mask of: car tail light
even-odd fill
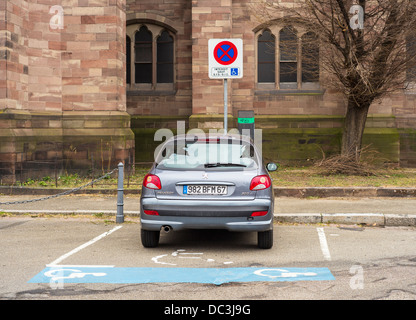
[[[254,177],[251,181],[250,188],[250,190],[261,190],[269,188],[271,185],[271,181],[269,176],[267,175],[262,175]]]
[[[217,143],[221,141],[220,138],[201,138],[197,140],[200,142],[206,142],[210,143],[217,142]]]
[[[258,211],[254,212],[250,215],[253,217],[259,216],[263,216],[267,215],[268,211]]]
[[[150,189],[156,189],[160,190],[162,188],[160,180],[158,176],[151,174],[147,174],[144,179],[143,182],[143,186]]]
[[[157,211],[153,210],[144,210],[144,213],[148,215],[154,215],[158,216],[159,214]]]

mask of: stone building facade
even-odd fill
[[[85,0],[0,0],[0,175],[3,181],[13,181],[20,178],[24,180],[29,176],[37,175],[44,176],[54,168],[61,170],[89,169],[93,165],[98,169],[113,167],[119,161],[134,162],[134,136],[130,128],[130,117],[126,111],[125,78],[125,0]]]
[[[266,28],[258,16],[256,8],[261,0],[157,0],[150,3],[146,1],[128,0],[126,11],[128,34],[133,44],[135,32],[144,26],[152,32],[154,52],[158,49],[157,40],[160,35],[159,27],[169,31],[174,42],[174,76],[170,88],[164,87],[154,79],[150,90],[142,90],[132,81],[127,86],[127,111],[132,117],[132,128],[138,136],[143,137],[141,148],[150,152],[136,153],[136,160],[143,161],[151,157],[151,151],[156,145],[152,139],[156,129],[166,127],[174,128],[178,120],[185,121],[188,128],[223,128],[223,81],[208,79],[208,39],[237,38],[244,39],[244,78],[228,81],[228,119],[236,128],[239,110],[255,110],[255,127],[263,129],[263,151],[265,157],[276,161],[294,163],[307,163],[322,156],[322,150],[328,154],[339,150],[343,120],[346,110],[345,99],[341,94],[326,86],[322,74],[318,78],[308,77],[302,59],[302,44],[308,35],[300,26],[295,26],[298,40],[297,55],[284,61],[280,58],[279,47],[286,25],[276,25]],[[372,146],[390,161],[406,166],[416,166],[416,91],[409,90],[389,96],[371,107],[363,143]],[[292,63],[296,65],[296,72],[283,75],[281,70]],[[137,47],[131,45],[129,57],[133,57]],[[133,71],[135,67],[133,58],[128,66]],[[317,63],[321,74],[323,69],[319,64],[319,47]],[[267,52],[271,46],[275,48],[273,53]],[[152,61],[157,61],[157,55]]]
[[[322,151],[331,152],[338,150],[346,102],[340,94],[326,87],[323,78],[308,77],[302,58],[303,40],[308,36],[300,26],[277,25],[266,29],[255,15],[257,0],[0,0],[0,175],[6,180],[13,181],[31,168],[47,171],[51,164],[62,169],[90,168],[94,163],[97,168],[113,167],[119,160],[128,163],[151,161],[155,145],[154,134],[158,128],[176,128],[177,121],[184,121],[187,128],[221,128],[223,116],[223,81],[208,78],[208,40],[216,38],[242,38],[244,47],[244,78],[229,81],[228,122],[236,128],[238,110],[254,110],[256,127],[263,129],[265,158],[283,162],[304,163],[320,156]],[[416,166],[416,90],[394,94],[371,107],[363,143],[375,146],[389,160],[407,166]],[[296,29],[297,55],[284,57],[278,53],[288,27]],[[295,72],[281,73],[289,66],[295,67]]]

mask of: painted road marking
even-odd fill
[[[50,278],[51,281],[57,281],[65,279],[82,278],[89,275],[96,277],[102,277],[107,275],[106,273],[102,272],[82,272],[81,270],[75,269],[56,268],[52,268],[52,269],[44,273],[45,276]],[[65,277],[64,274],[68,274]]]
[[[284,269],[262,269],[254,272],[256,275],[268,277],[272,279],[277,278],[291,278],[301,276],[310,276],[312,277],[317,276],[317,273],[308,271],[309,272],[295,272]]]
[[[31,283],[53,283],[60,282],[62,285],[66,283],[93,283],[122,284],[155,283],[206,283],[219,285],[224,283],[235,282],[253,282],[276,281],[326,281],[335,279],[328,268],[255,268],[251,267],[245,268],[142,268],[100,267],[80,266],[76,268],[72,267],[58,266],[60,267],[47,267],[28,282]]]
[[[199,260],[203,262],[213,262],[216,260],[212,259],[208,258],[208,259],[203,258],[204,253],[200,252],[184,252],[187,250],[183,249],[177,249],[177,250],[171,253],[170,255],[166,254],[156,256],[151,258],[151,259],[154,263],[159,264],[170,265],[175,266],[178,264],[162,261],[161,260],[163,259],[170,256],[175,257],[179,259],[190,259]],[[225,261],[227,262],[223,262],[223,264],[231,264],[234,262],[230,261]]]
[[[152,261],[158,264],[171,265],[177,265],[175,264],[170,263],[159,261],[159,259],[161,259],[169,255],[165,254],[163,255],[156,256],[151,259]]]
[[[76,253],[89,246],[103,238],[109,235],[115,231],[123,227],[121,226],[117,226],[115,227],[109,231],[102,234],[87,242],[71,251],[63,255],[49,264],[50,265],[59,265],[63,260]]]
[[[328,246],[324,230],[323,228],[317,228],[321,249],[322,252],[325,260],[330,261],[331,261],[331,257]]]

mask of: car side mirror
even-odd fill
[[[269,172],[276,171],[278,169],[278,165],[274,163],[268,163],[266,167]]]

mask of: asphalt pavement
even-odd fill
[[[416,226],[416,198],[412,197],[344,197],[310,198],[276,197],[274,214],[276,222],[297,223],[326,223],[349,224],[362,224],[374,226]],[[0,195],[0,213],[40,215],[44,214],[55,215],[59,214],[78,215],[106,215],[115,219],[117,211],[117,196],[113,194],[73,194],[37,201],[32,200],[44,199],[44,195],[32,195]],[[136,194],[126,194],[123,198],[123,215],[128,216],[139,216],[140,212],[139,203],[140,196]],[[26,200],[30,202],[13,204],[6,203]]]

